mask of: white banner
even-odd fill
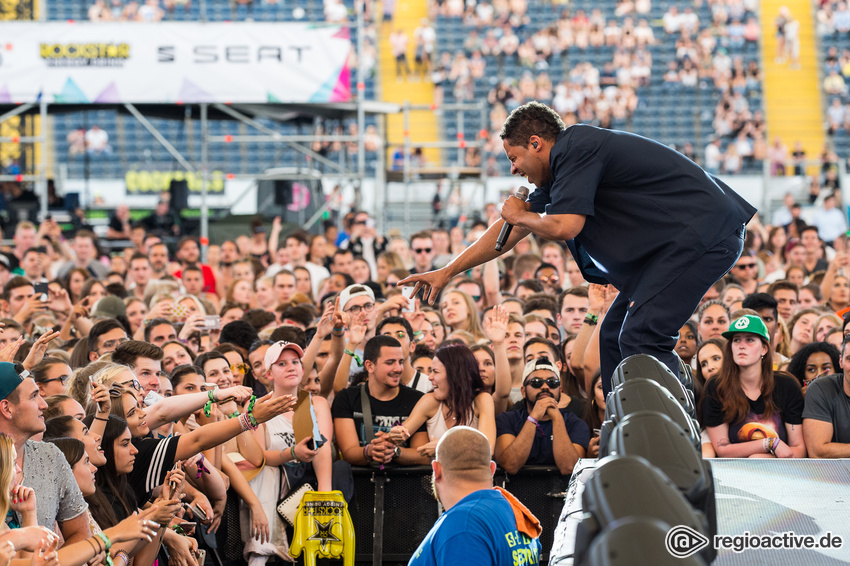
[[[42,95],[51,103],[190,103],[209,102],[232,103],[322,103],[348,101],[351,94],[348,60],[352,50],[348,27],[293,23],[139,23],[5,22],[0,25],[0,103],[34,102]]]

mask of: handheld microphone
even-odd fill
[[[509,238],[513,226],[505,221],[502,227],[497,239],[495,247],[495,251],[501,251]],[[517,189],[516,193],[511,196],[518,198],[524,202],[526,202],[528,198],[530,190],[526,186],[522,186]]]

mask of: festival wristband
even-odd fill
[[[363,363],[360,357],[353,351],[349,349],[345,349],[344,354],[348,355],[353,357],[358,366],[358,367],[362,367]]]
[[[599,316],[588,313],[585,317],[584,319],[584,323],[590,325],[590,326],[594,326],[598,324],[598,317]]]

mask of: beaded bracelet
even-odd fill
[[[129,566],[131,559],[129,555],[126,551],[122,550],[118,550],[114,556],[115,558],[122,557],[124,560],[124,566]]]

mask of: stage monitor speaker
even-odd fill
[[[613,429],[608,442],[608,450],[610,454],[643,457],[667,476],[693,506],[704,514],[708,520],[709,534],[712,540],[717,531],[716,518],[715,491],[710,464],[703,459],[699,448],[695,448],[682,429],[668,415],[653,411],[639,411],[630,414],[622,419]]]
[[[705,566],[706,562],[698,554],[683,558],[674,558],[666,548],[666,539],[670,526],[657,519],[646,517],[630,517],[620,521],[606,529],[596,538],[590,548],[587,564],[591,566],[656,566],[660,565],[693,566]]]
[[[586,483],[582,496],[582,505],[585,515],[577,527],[575,538],[575,565],[588,565],[588,551],[595,538],[610,526],[619,521],[631,517],[648,517],[657,519],[667,525],[689,530],[708,543],[700,551],[700,555],[708,562],[712,561],[716,553],[710,540],[708,522],[704,514],[693,507],[664,473],[643,458],[634,456],[613,455],[600,460],[595,470]]]
[[[680,361],[679,374],[679,380],[683,385],[689,392],[693,393],[693,374],[692,369],[680,356],[679,361]]]
[[[170,200],[170,208],[177,213],[188,208],[188,197],[189,193],[188,182],[186,179],[182,180],[172,179],[169,186]]]
[[[642,378],[654,381],[669,391],[684,408],[690,417],[695,417],[696,413],[693,394],[688,391],[676,375],[666,366],[653,356],[644,354],[636,354],[628,357],[619,364],[611,378],[611,389],[613,390],[619,385],[631,379]]]
[[[686,435],[691,445],[696,449],[700,449],[700,438],[699,425],[686,411],[670,392],[655,381],[642,378],[635,378],[618,385],[608,396],[606,400],[605,419],[600,432],[599,453],[601,458],[609,454],[609,436],[615,426],[623,419],[633,413],[640,411],[656,411],[669,417]]]

